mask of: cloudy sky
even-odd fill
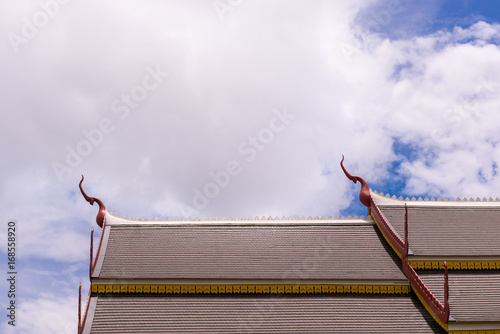
[[[500,159],[500,8],[496,1],[474,0],[368,0],[346,1],[143,0],[97,1],[40,0],[0,2],[0,96],[0,154],[0,232],[3,275],[7,276],[7,221],[14,220],[17,225],[17,327],[8,326],[2,314],[1,333],[76,333],[78,283],[82,281],[84,301],[88,290],[88,252],[91,227],[96,227],[96,242],[101,229],[94,223],[97,209],[85,202],[77,189],[81,174],[85,175],[84,185],[89,195],[101,198],[109,210],[134,217],[325,216],[366,214],[357,199],[359,187],[346,179],[338,166],[343,153],[347,170],[366,179],[372,189],[403,196],[500,197],[499,163]],[[1,307],[6,310],[8,289],[5,278],[0,285]]]

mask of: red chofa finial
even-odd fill
[[[409,250],[408,233],[408,218],[407,203],[405,203],[405,222],[404,226],[405,230],[404,245],[404,252],[403,256],[406,258],[408,255]]]
[[[352,175],[345,169],[343,165],[344,157],[343,155],[340,164],[345,174],[353,183],[357,183],[359,181],[361,184],[361,188],[359,196],[359,198],[362,204],[369,208],[370,208],[371,202],[371,197],[369,188],[365,180],[358,176]]]
[[[96,201],[99,206],[99,210],[96,219],[97,224],[98,224],[102,229],[105,218],[105,212],[106,208],[102,201],[100,199],[93,197],[88,196],[85,192],[82,187],[82,183],[84,179],[84,177],[82,174],[82,178],[79,184],[79,187],[84,198],[85,198],[92,206]]]
[[[445,318],[448,319],[449,319],[450,308],[449,305],[449,292],[448,273],[448,269],[446,261],[444,261],[444,267],[445,271],[444,278],[444,306]]]

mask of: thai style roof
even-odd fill
[[[454,318],[456,323],[479,322],[485,322],[484,326],[493,323],[497,329],[500,324],[500,270],[483,270],[479,271],[450,271],[448,280],[449,290],[450,315]],[[443,277],[443,271],[439,270],[417,270],[418,274],[424,283],[438,299],[444,300]]]
[[[189,295],[185,296],[104,294],[90,298],[92,314],[88,317],[93,319],[91,333],[208,333],[352,333],[378,333],[382,334],[410,333],[415,334],[446,333],[427,313],[415,296],[407,295],[267,295]]]
[[[201,218],[135,219],[111,213],[99,199],[89,196],[80,188],[86,200],[100,205],[96,221],[102,228],[99,244],[95,253],[91,244],[89,275],[91,286],[83,320],[79,322],[79,333],[249,332],[352,333],[500,333],[500,222],[500,200],[408,199],[385,196],[369,189],[368,184],[360,177],[348,173],[341,161],[341,166],[348,178],[355,183],[361,183],[360,200],[368,209],[368,217],[326,218]]]
[[[267,221],[263,224],[256,221],[193,221],[138,221],[121,218],[107,213],[103,244],[93,277],[100,279],[162,279],[166,281],[203,279],[218,280],[273,280],[277,282],[295,280],[317,280],[322,282],[340,280],[383,280],[390,284],[408,284],[400,268],[400,262],[385,243],[372,218],[343,220],[336,219],[312,220],[279,220]]]
[[[419,262],[418,268],[422,268],[423,262],[442,261],[446,260],[451,263],[473,263],[486,262],[490,264],[492,268],[500,268],[500,224],[499,220],[500,214],[500,202],[491,200],[479,201],[431,201],[419,200],[407,201],[384,196],[372,191],[371,195],[383,215],[399,235],[404,235],[405,204],[407,205],[408,219],[408,239],[412,253],[407,257],[410,262]],[[484,269],[490,269],[489,265]]]

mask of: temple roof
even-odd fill
[[[491,328],[496,329],[500,328],[500,270],[483,270],[481,271],[450,271],[448,280],[449,286],[450,315],[455,319],[456,329],[459,325],[463,327],[472,322],[484,322],[483,329],[487,329],[489,323]],[[418,274],[425,284],[439,300],[444,300],[443,270],[419,270]]]
[[[400,262],[383,240],[372,218],[337,220],[333,219],[296,221],[280,220],[266,221],[264,225],[254,221],[166,221],[160,222],[128,220],[106,213],[106,230],[101,251],[93,277],[101,279],[197,279],[240,280],[381,280],[407,282],[399,266]]]
[[[96,312],[90,316],[94,319],[91,333],[196,333],[206,332],[219,333],[343,333],[408,333],[417,334],[446,333],[428,314],[415,296],[409,295],[243,295],[178,296],[158,295],[104,295],[92,297],[90,309]]]
[[[91,288],[83,321],[79,321],[79,333],[162,333],[170,330],[176,332],[224,331],[328,333],[442,333],[497,332],[500,328],[500,247],[499,200],[400,199],[371,192],[362,177],[350,174],[342,167],[347,177],[355,183],[361,183],[360,200],[368,209],[368,217],[342,219],[332,218],[304,218],[206,219],[202,218],[134,219],[110,213],[99,199],[86,195],[80,186],[83,195],[90,204],[98,203],[99,210],[96,221],[102,230],[95,258],[92,243],[89,270]]]
[[[372,192],[373,199],[385,217],[399,235],[404,235],[405,202],[408,207],[408,236],[410,248],[413,254],[409,260],[421,256],[443,257],[441,260],[451,260],[455,258],[472,257],[480,256],[484,259],[500,260],[500,224],[499,220],[500,214],[500,202],[490,201],[461,201],[457,202],[443,201],[405,201],[384,197]]]

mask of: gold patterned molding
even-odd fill
[[[448,269],[461,270],[485,270],[500,269],[500,261],[447,261]],[[444,269],[443,261],[416,261],[408,260],[409,264],[415,269]]]
[[[287,285],[269,285],[265,284],[253,285],[165,285],[143,284],[92,284],[91,292],[96,293],[141,293],[164,294],[328,294],[343,293],[366,294],[408,294],[410,291],[410,285],[309,285],[305,284]]]

